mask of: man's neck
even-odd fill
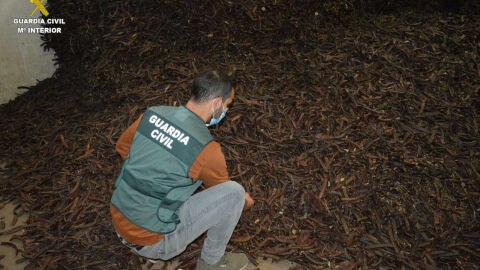
[[[191,100],[189,100],[185,106],[187,108],[194,113],[205,122],[209,121],[211,116],[211,108],[209,108],[208,103],[197,103]]]

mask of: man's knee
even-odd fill
[[[234,181],[229,181],[222,183],[227,190],[228,193],[234,196],[237,195],[238,197],[238,199],[244,200],[245,196],[245,191],[244,187],[240,184]]]

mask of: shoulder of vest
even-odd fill
[[[156,114],[175,125],[182,129],[186,134],[193,135],[201,144],[205,145],[214,139],[203,121],[195,114],[184,106],[155,106],[147,108],[147,112],[151,112],[143,115],[148,115],[152,113]]]

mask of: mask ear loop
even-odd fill
[[[213,101],[212,104],[212,117],[216,118],[215,117],[215,110],[213,105]],[[222,97],[221,106],[223,112],[223,99]]]
[[[212,110],[212,117],[215,117],[214,112],[215,112],[213,104],[213,101],[211,105],[213,106],[211,106]]]

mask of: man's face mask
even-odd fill
[[[228,108],[226,108],[222,111],[221,115],[217,118],[215,118],[215,111],[212,103],[212,117],[209,123],[206,124],[207,127],[212,126],[219,123],[225,116],[227,111],[228,111]],[[223,102],[222,100],[221,106],[223,109]]]

